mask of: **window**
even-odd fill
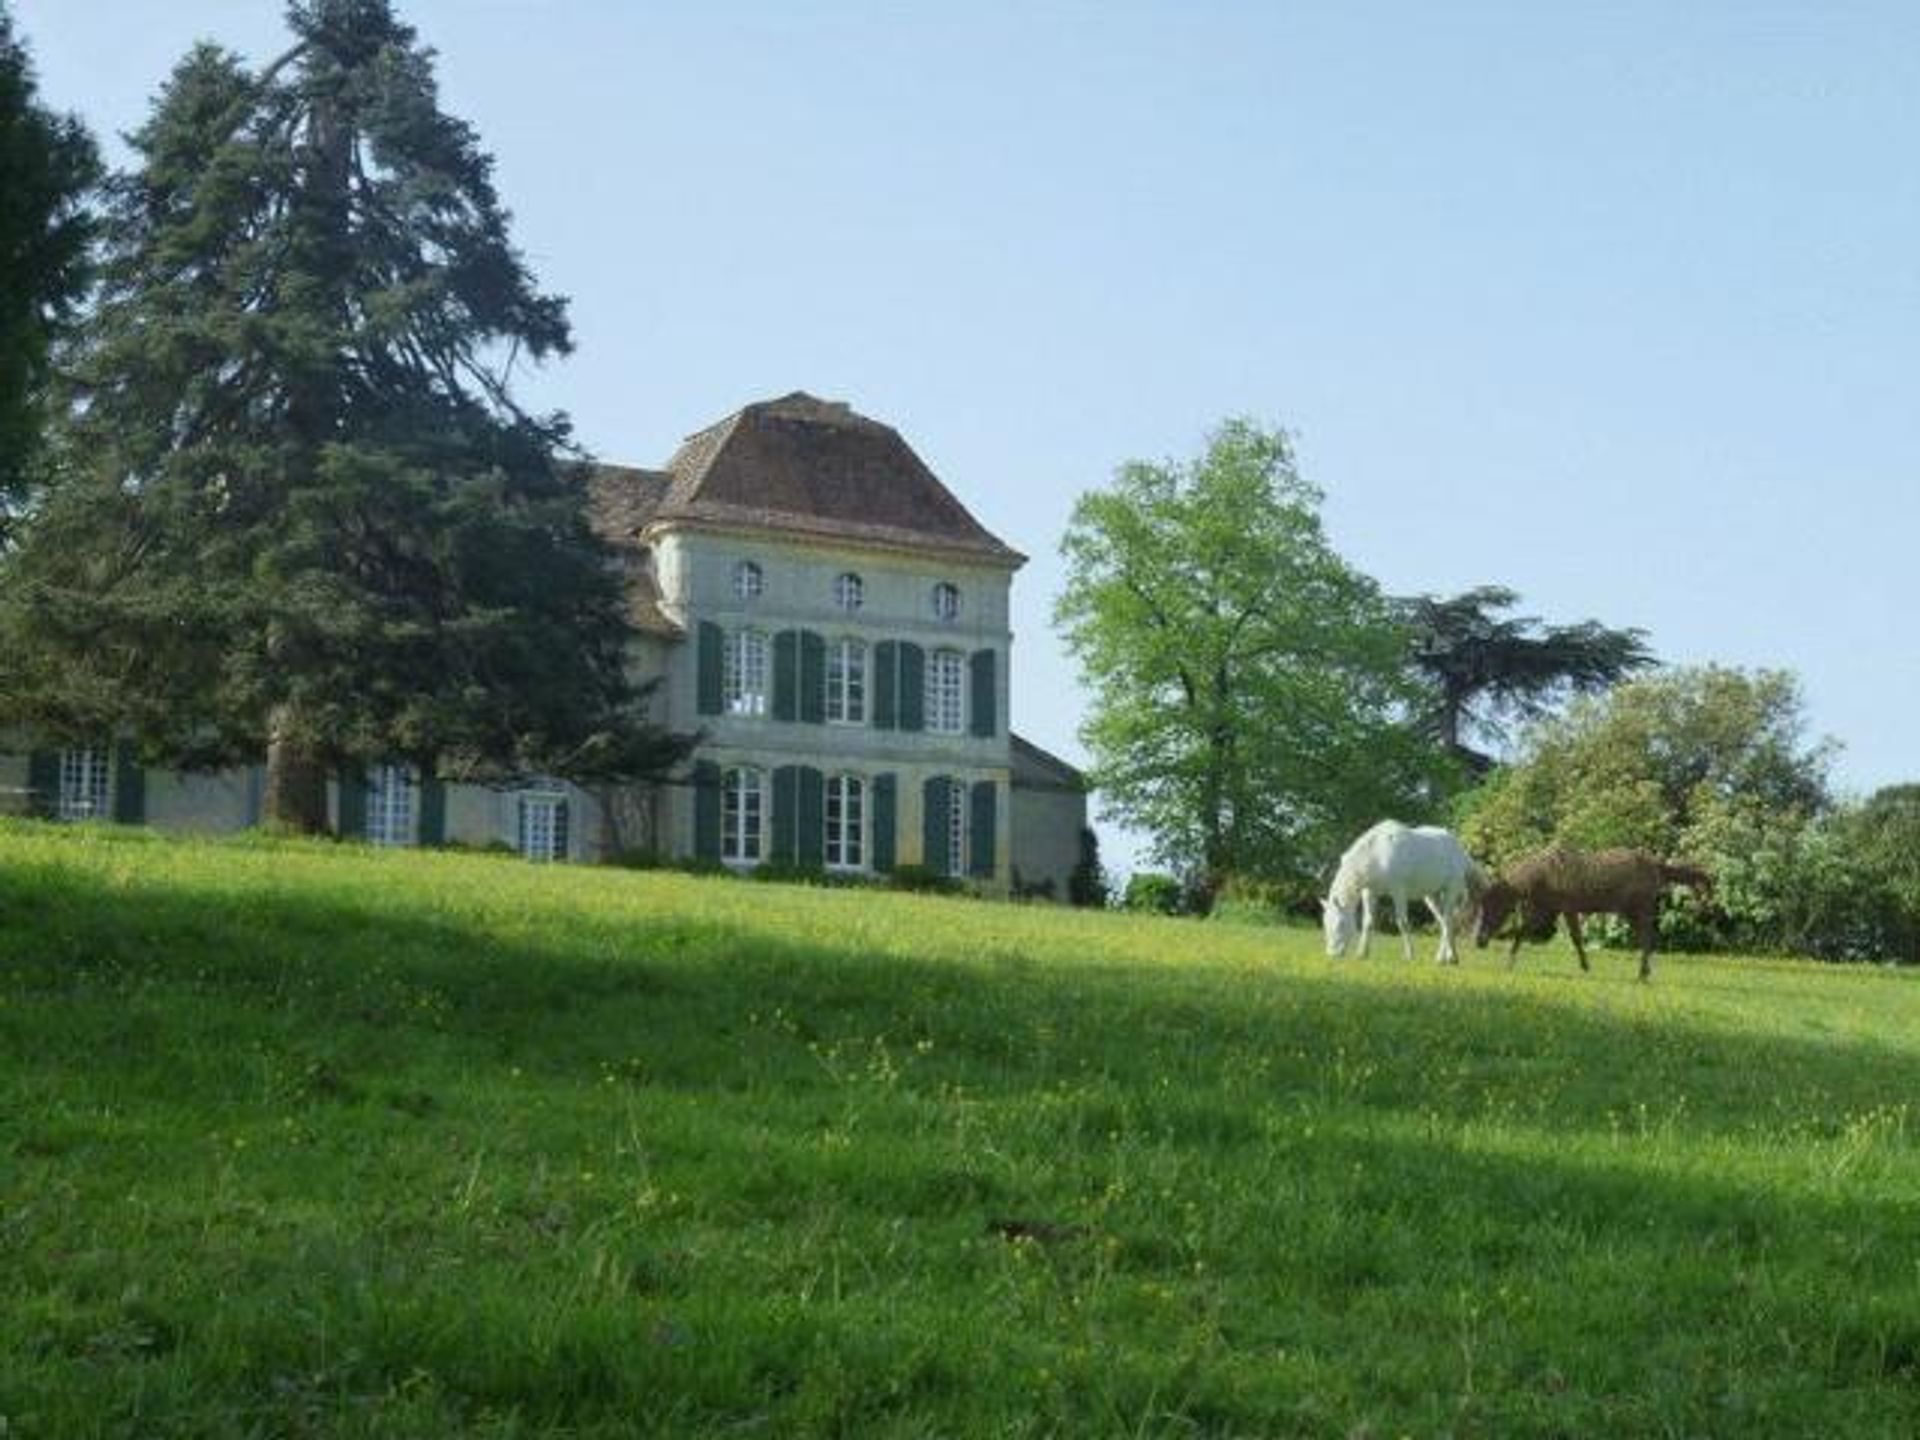
[[[834,599],[839,608],[849,612],[857,611],[862,607],[864,598],[864,587],[862,578],[858,574],[847,572],[838,576],[834,583]]]
[[[964,877],[968,874],[966,849],[969,787],[964,781],[955,779],[950,781],[947,813],[948,843],[947,848],[949,877]]]
[[[736,597],[745,600],[754,600],[762,594],[764,587],[764,575],[760,565],[750,560],[743,560],[736,563],[733,572],[733,591]]]
[[[953,621],[958,619],[960,612],[960,593],[957,586],[949,582],[940,582],[933,587],[932,596],[932,606],[935,617],[943,621]]]
[[[726,714],[757,716],[766,714],[767,705],[767,641],[764,634],[753,631],[739,631],[726,634],[723,656],[723,707]]]
[[[827,654],[825,714],[829,722],[853,725],[865,724],[866,714],[867,647],[863,642],[851,639],[841,639],[830,643]]]
[[[936,733],[959,734],[964,726],[963,710],[965,667],[964,658],[959,652],[942,650],[930,655],[926,673],[926,698],[927,728]]]
[[[569,852],[568,811],[565,796],[553,790],[543,788],[524,792],[518,797],[517,848],[528,861],[546,863],[565,860]]]
[[[857,869],[865,864],[864,837],[864,781],[858,777],[849,775],[834,775],[827,780],[825,807],[826,822],[825,861],[828,868]]]
[[[61,752],[57,816],[62,821],[79,821],[111,818],[109,803],[109,754],[106,750],[84,749],[69,749]]]
[[[734,863],[756,863],[763,859],[766,808],[763,772],[755,768],[741,767],[726,770],[722,777],[722,859]]]
[[[367,840],[375,846],[401,847],[414,845],[417,780],[410,766],[399,764],[384,764],[372,768],[367,777]]]

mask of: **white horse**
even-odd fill
[[[1413,959],[1408,923],[1408,902],[1415,897],[1423,899],[1440,925],[1439,963],[1459,963],[1453,939],[1456,924],[1465,921],[1468,932],[1488,880],[1454,835],[1440,826],[1410,827],[1389,819],[1369,829],[1345,851],[1322,906],[1328,956],[1343,957],[1353,937],[1357,910],[1359,918],[1359,956],[1366,957],[1374,925],[1375,898],[1389,897],[1394,905],[1405,958]]]

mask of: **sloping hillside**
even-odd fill
[[[1366,963],[1326,961],[1312,935],[952,901],[258,841],[219,845],[18,825],[0,827],[0,1425],[12,1435],[1635,1435],[1883,1435],[1920,1433],[1920,1170],[1909,1103],[1920,1091],[1920,975],[1669,956],[1651,987],[1616,953],[1582,977],[1565,951],[1530,951],[1517,971],[1485,951],[1456,971],[1403,963],[1390,943]]]

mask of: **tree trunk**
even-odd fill
[[[311,748],[298,738],[291,717],[284,708],[274,713],[268,745],[262,817],[270,825],[288,829],[300,834],[315,835],[328,833],[327,792],[327,770]]]
[[[1449,754],[1457,754],[1463,748],[1461,742],[1461,723],[1465,700],[1449,685],[1444,689],[1437,719],[1440,743]]]

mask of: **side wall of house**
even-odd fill
[[[1017,883],[1024,890],[1052,885],[1048,897],[1064,903],[1069,897],[1069,881],[1080,860],[1080,836],[1087,823],[1087,802],[1084,792],[1059,785],[1024,785],[1016,774],[1011,793],[1011,843]]]

